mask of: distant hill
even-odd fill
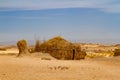
[[[6,41],[4,42],[0,42],[0,45],[16,45],[17,41]],[[27,43],[29,45],[34,45],[35,43],[36,42],[32,40],[28,40]]]
[[[117,45],[113,45],[116,47],[120,47],[120,44],[115,44]]]

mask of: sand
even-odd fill
[[[76,60],[68,60],[70,61],[64,60],[56,60],[50,57],[48,57],[52,59],[50,60],[42,60],[42,57],[29,56],[19,57],[19,58],[14,55],[9,56],[7,55],[1,55],[0,58],[0,80],[119,80],[120,78],[120,57],[112,58],[100,58],[94,59]],[[48,55],[47,55],[45,56],[50,56]]]
[[[4,51],[0,51],[0,55],[11,54],[9,55],[14,54],[18,54],[19,52],[17,48],[10,48],[12,49],[8,49]]]

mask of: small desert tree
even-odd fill
[[[28,53],[27,44],[26,40],[20,40],[17,42],[18,50],[19,48],[19,52],[18,56],[22,55],[23,54],[27,54]]]

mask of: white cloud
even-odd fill
[[[119,7],[120,3],[118,2],[116,1],[118,0],[22,0],[18,1],[14,0],[7,0],[5,1],[1,1],[0,6],[0,8],[5,8],[14,10],[15,9],[30,10],[35,10],[48,9],[63,8],[96,8],[106,12],[120,12],[120,5]]]

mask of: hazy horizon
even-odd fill
[[[29,41],[30,40],[34,41],[35,38],[39,38],[41,40],[47,39],[46,40],[59,35],[68,40],[75,41],[91,43],[107,43],[111,44],[120,43],[120,36],[119,38],[120,32],[120,1],[118,0],[22,0],[18,1],[14,0],[1,0],[0,3],[0,42],[3,42],[16,41],[20,39],[25,39]]]

